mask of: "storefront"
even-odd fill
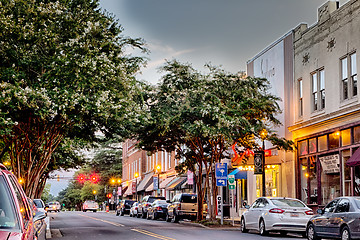
[[[340,128],[327,131],[297,140],[297,198],[298,198],[310,205],[324,205],[333,199],[340,196],[351,196],[360,194],[359,190],[360,170],[356,163],[354,167],[348,166],[347,162],[360,146],[360,125],[354,126],[345,126]]]

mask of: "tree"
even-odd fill
[[[208,66],[209,74],[203,74],[193,68],[188,64],[182,64],[174,60],[166,64],[163,69],[166,73],[163,77],[161,82],[150,98],[146,101],[150,116],[148,120],[143,122],[143,126],[138,128],[136,134],[140,147],[148,151],[169,150],[176,150],[178,159],[185,159],[176,168],[180,174],[189,170],[194,172],[198,192],[198,212],[202,212],[202,205],[206,190],[208,195],[208,202],[211,196],[215,203],[217,190],[215,180],[214,164],[224,158],[229,147],[236,142],[239,146],[249,149],[260,149],[256,139],[260,137],[261,130],[265,129],[269,132],[268,139],[278,146],[287,149],[291,148],[291,141],[279,138],[271,128],[280,124],[276,117],[280,110],[277,103],[280,99],[268,92],[269,84],[266,79],[246,77],[241,73],[232,74],[217,67]],[[215,208],[210,208],[210,216],[215,219]],[[206,176],[206,180],[203,184],[203,172]],[[198,214],[198,221],[202,218],[202,214]],[[209,181],[209,176],[212,176],[212,182]]]
[[[25,180],[24,189],[28,196],[33,198],[41,195],[38,184],[46,172],[53,155],[65,139],[83,139],[90,142],[97,140],[95,133],[100,130],[107,138],[114,134],[125,135],[129,130],[124,126],[139,114],[133,99],[137,97],[141,85],[134,78],[145,58],[130,55],[125,51],[130,48],[136,48],[145,51],[142,40],[122,36],[123,30],[114,17],[101,11],[97,0],[60,0],[56,1],[38,0],[0,1],[0,83],[0,135],[11,161],[12,169],[16,176]]]

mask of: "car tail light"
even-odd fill
[[[177,209],[177,210],[181,210],[181,204],[178,204]]]
[[[274,209],[270,209],[269,212],[272,213],[276,213],[281,214],[285,212],[285,210],[277,208],[272,208]]]
[[[306,213],[304,214],[309,215],[314,215],[314,212],[311,210],[309,210],[304,212]]]
[[[146,204],[145,207],[149,207],[150,205],[151,204]]]
[[[135,210],[139,209],[137,208],[139,207],[135,207]]]
[[[161,211],[163,209],[160,207],[155,208],[159,211]]]

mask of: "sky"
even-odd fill
[[[258,53],[301,23],[306,23],[310,26],[317,22],[317,9],[327,1],[325,0],[175,0],[100,0],[101,8],[113,13],[124,29],[124,35],[134,38],[140,37],[144,39],[151,53],[146,56],[149,60],[147,67],[142,69],[142,74],[137,77],[154,84],[160,81],[161,75],[157,70],[168,60],[176,59],[182,62],[191,64],[200,71],[204,71],[203,66],[207,63],[217,66],[222,66],[226,70],[233,72],[246,71],[246,62],[252,58]],[[341,7],[348,0],[340,0]]]
[[[306,23],[310,26],[316,23],[318,7],[324,4],[327,0],[100,0],[100,7],[108,12],[113,13],[124,29],[123,35],[135,38],[143,38],[151,54],[145,56],[149,59],[147,67],[142,69],[142,74],[137,77],[153,84],[160,82],[161,74],[157,70],[168,60],[176,59],[184,63],[191,63],[197,70],[206,71],[203,67],[207,62],[233,72],[246,71],[246,62],[301,23]],[[51,194],[56,195],[67,186],[70,173],[59,172],[60,176],[67,175],[58,182],[56,179],[47,181],[51,184]],[[348,0],[340,0],[341,7]]]

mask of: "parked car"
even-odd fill
[[[53,211],[56,212],[60,212],[61,207],[59,202],[55,201],[57,202],[50,202],[48,203],[48,207],[47,211],[49,212]]]
[[[35,229],[37,223],[42,220],[46,217],[44,214],[40,214],[33,216],[32,207],[29,203],[25,194],[18,182],[15,176],[9,171],[8,171],[4,165],[0,164],[0,239],[13,240],[33,240],[37,239],[43,236],[38,236]]]
[[[98,203],[92,200],[87,200],[83,203],[82,207],[82,211],[85,212],[89,210],[90,211],[96,212],[99,207]]]
[[[138,206],[139,202],[134,202],[131,208],[130,207],[130,211],[129,215],[130,217],[134,217],[137,216],[138,208]]]
[[[150,219],[155,220],[159,218],[165,218],[167,214],[167,208],[169,204],[166,200],[155,200],[148,209],[147,214],[147,219]]]
[[[36,239],[39,240],[46,239],[46,234],[47,224],[45,220],[46,216],[46,213],[42,210],[39,209],[33,199],[27,198],[32,211],[32,214],[34,218],[39,218],[40,216],[40,219],[34,222],[34,227]]]
[[[182,219],[193,219],[193,220],[197,218],[198,213],[197,194],[186,193],[183,193],[175,195],[171,202],[168,206],[168,211],[166,217],[166,221],[171,222],[169,221],[176,222],[177,222]],[[202,214],[206,216],[207,212],[207,206],[205,203],[203,206],[203,212]]]
[[[147,214],[147,210],[150,206],[155,200],[166,200],[165,197],[161,196],[151,196],[150,195],[143,197],[143,198],[139,205],[138,206],[138,210],[137,217],[139,217],[146,218]]]
[[[125,214],[130,214],[130,209],[134,203],[136,201],[134,200],[130,200],[124,199],[126,200],[121,200],[119,204],[117,206],[116,212],[116,216],[120,216],[119,215],[123,216]]]
[[[45,206],[45,203],[40,199],[33,199],[34,204],[36,205],[37,211],[42,212],[46,215],[47,215],[47,210]]]
[[[318,215],[313,216],[309,221],[307,225],[307,238],[310,240],[314,240],[322,238],[340,238],[343,240],[356,239],[360,239],[360,197],[340,197],[335,199],[329,203],[322,209],[318,209]]]
[[[247,209],[241,217],[241,231],[246,233],[249,229],[258,230],[261,235],[265,235],[270,231],[277,231],[284,235],[288,232],[298,232],[305,236],[307,223],[309,219],[313,216],[314,212],[301,201],[293,198],[268,197],[261,197],[254,201],[254,202],[250,207],[246,206]]]

